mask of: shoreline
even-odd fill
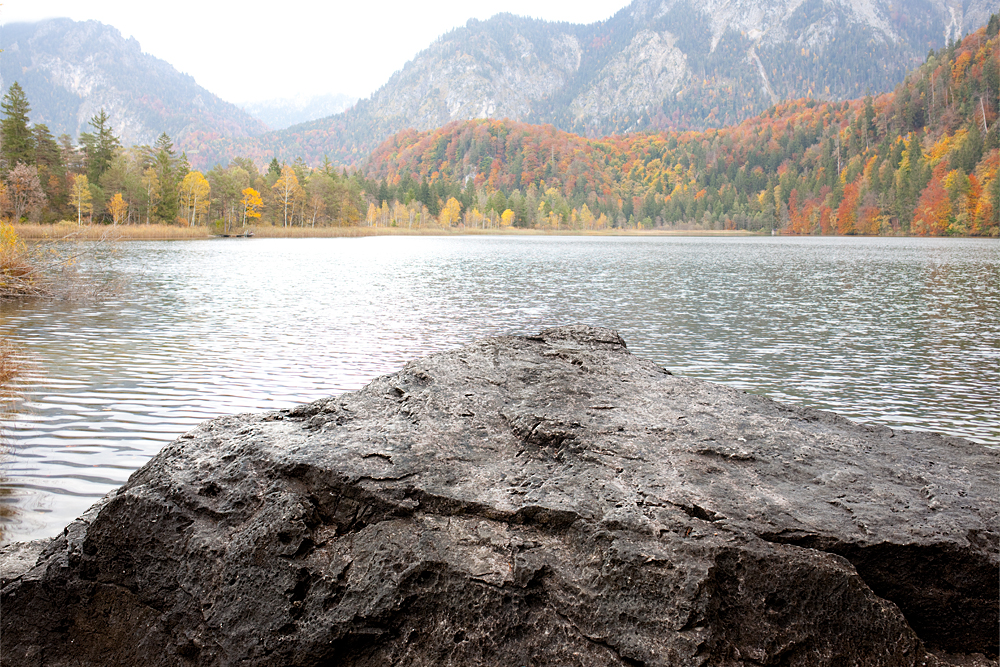
[[[427,227],[421,228],[379,227],[264,227],[253,227],[254,238],[350,238],[380,236],[646,236],[769,236],[765,233],[737,230],[671,230],[663,229],[641,230],[616,229],[598,230],[571,230],[515,228],[493,229]],[[221,238],[208,227],[184,227],[160,224],[142,225],[82,225],[57,223],[53,224],[20,224],[13,226],[21,239],[34,241],[49,240],[109,240],[118,241],[203,240]]]
[[[390,227],[262,227],[253,228],[253,238],[356,238],[382,236],[540,236],[621,237],[768,237],[773,235],[766,232],[754,232],[743,230],[620,229],[584,230],[515,228],[487,229],[456,227],[449,228],[437,227],[412,228]],[[206,240],[223,238],[208,227],[185,227],[161,224],[141,225],[81,225],[63,222],[52,224],[18,224],[13,226],[20,238],[27,241],[153,241],[176,240]],[[996,237],[962,236],[939,236],[935,237],[904,235],[878,236],[856,235],[828,235],[827,238],[952,238],[996,240]],[[777,234],[776,237],[812,237],[817,235]]]

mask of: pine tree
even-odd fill
[[[20,85],[15,80],[0,103],[5,115],[0,124],[0,157],[4,161],[0,168],[5,173],[19,164],[34,165],[35,161],[33,136],[28,124],[30,108],[26,95]]]

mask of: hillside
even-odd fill
[[[169,134],[180,148],[194,154],[202,143],[222,138],[248,137],[268,130],[264,124],[232,104],[225,102],[167,63],[143,52],[137,40],[123,38],[118,30],[95,21],[77,22],[67,19],[54,19],[35,23],[12,23],[3,26],[0,65],[0,88],[4,93],[15,80],[19,83],[31,101],[33,123],[46,124],[53,135],[67,134],[76,139],[81,132],[91,131],[87,123],[103,107],[123,145],[153,143],[162,132]]]
[[[546,22],[503,14],[486,21],[472,21],[440,38],[404,66],[381,89],[346,112],[270,134],[253,141],[221,142],[206,147],[205,159],[223,161],[235,154],[248,154],[262,161],[300,156],[315,165],[326,155],[339,164],[357,164],[384,139],[405,128],[429,130],[458,119],[503,118],[535,124],[549,124],[590,138],[643,130],[700,129],[730,125],[754,116],[778,102],[805,97],[834,102],[889,91],[925,59],[929,49],[939,49],[985,23],[991,11],[1000,9],[998,0],[970,0],[960,3],[931,0],[800,0],[636,0],[609,20],[589,25]]]
[[[376,202],[423,204],[435,215],[451,197],[461,206],[460,216],[497,221],[505,209],[514,212],[510,221],[517,226],[568,228],[681,226],[719,229],[780,230],[790,233],[999,235],[1000,143],[996,109],[1000,84],[1000,17],[994,15],[988,25],[948,48],[933,53],[891,93],[842,102],[795,101],[782,103],[735,127],[702,131],[635,133],[595,140],[546,126],[495,120],[456,121],[434,131],[404,131],[376,148],[366,166],[368,192]]]

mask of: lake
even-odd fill
[[[53,535],[167,444],[202,420],[224,414],[271,410],[362,387],[374,377],[398,370],[408,359],[463,345],[483,336],[530,333],[560,324],[587,323],[617,328],[631,350],[679,374],[719,382],[795,404],[833,410],[853,420],[960,435],[990,446],[1000,446],[1000,246],[996,240],[786,237],[475,237],[383,237],[340,239],[247,239],[124,243],[114,252],[100,251],[101,269],[128,285],[119,298],[102,302],[33,301],[0,305],[0,332],[31,352],[39,375],[23,414],[8,427],[13,445],[0,462],[0,500],[10,515],[0,520],[4,542]]]

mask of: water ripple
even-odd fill
[[[949,433],[1000,446],[1000,244],[994,241],[948,239],[420,238],[257,240],[250,243],[188,242],[134,242],[107,259],[109,270],[131,284],[119,301],[89,304],[37,302],[3,306],[0,332],[29,349],[44,373],[10,432],[15,445],[3,464],[0,502],[18,513],[2,525],[5,541],[53,534],[144,463],[166,443],[206,419],[225,414],[271,410],[358,388],[415,357],[457,347],[484,336],[531,332],[549,326],[579,322],[615,327],[634,351],[679,374],[717,381],[792,403],[836,411],[854,420]]]

